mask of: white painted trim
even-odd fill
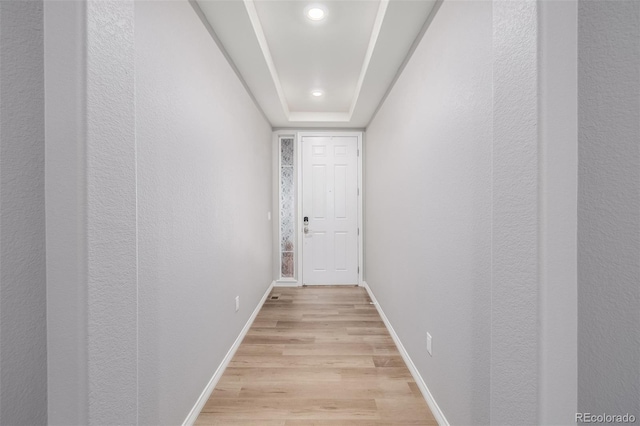
[[[382,107],[411,58],[413,54],[422,40],[425,34],[435,17],[444,0],[436,0],[432,9],[423,26],[417,35],[407,53],[403,61],[378,104],[376,108],[365,126],[365,131],[370,125]]]
[[[363,281],[362,285],[366,290],[369,295],[398,349],[409,370],[418,386],[433,415],[440,426],[449,426],[449,424],[423,379],[414,364],[388,319],[382,309],[371,289],[365,281]]]
[[[262,307],[271,291],[275,283],[273,280],[256,307],[238,336],[221,363],[216,370],[193,407],[182,424],[182,426],[192,426],[195,422],[200,413],[227,367]]]
[[[368,70],[369,66],[377,41],[386,13],[389,2],[389,0],[382,0],[379,5],[375,21],[373,27],[367,51],[364,59],[354,95],[348,115],[350,121],[351,119],[361,92],[362,86]]]
[[[277,222],[278,236],[276,241],[278,254],[278,271],[276,276],[278,279],[282,279],[282,243],[281,245],[282,237],[282,211],[281,207],[282,193],[282,139],[287,136],[282,135],[277,135],[277,176],[278,176],[277,183],[278,192],[277,199]],[[294,155],[295,153],[295,137],[294,139]],[[295,167],[293,171],[295,173]],[[294,255],[294,261],[296,256]],[[295,217],[294,222],[295,224]]]
[[[294,112],[289,113],[288,120],[290,122],[349,122],[351,118],[350,113],[334,112]]]
[[[303,167],[302,158],[302,140],[299,132],[296,132],[296,149],[295,151],[297,168],[296,169],[296,194],[297,208],[296,212],[297,218],[296,222],[298,226],[296,230],[297,242],[297,253],[296,264],[297,272],[296,276],[300,286],[304,286],[303,263],[303,237],[302,226],[303,222],[302,209],[302,165]]]
[[[363,145],[364,133],[360,133],[360,137],[358,139],[358,156],[357,160],[358,170],[358,226],[360,231],[358,235],[358,285],[362,287],[364,280],[364,232],[365,228],[364,223],[364,199],[363,176],[363,170],[364,156]]]
[[[217,35],[211,25],[209,21],[196,0],[188,0],[189,4],[190,4],[222,54],[234,72],[258,110],[266,121],[271,124],[270,120],[267,116],[264,110],[249,87],[246,81]]]
[[[263,29],[254,4],[253,0],[244,0],[244,4],[255,33],[258,42],[271,75],[274,84],[284,113],[289,119],[290,112],[275,65],[273,61]]]

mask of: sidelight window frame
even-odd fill
[[[292,134],[288,135],[278,135],[278,217],[279,221],[278,226],[278,265],[279,269],[278,278],[278,282],[287,282],[296,283],[298,275],[298,259],[297,210],[298,202],[297,197],[298,193],[297,146],[296,136]],[[291,153],[291,164],[284,164],[283,159],[283,140],[290,140],[292,152]],[[286,250],[283,246],[283,237],[285,233],[285,227],[290,228],[291,238],[290,242],[291,246],[291,250]],[[289,177],[291,186],[288,194],[283,191],[283,182]],[[290,274],[286,273],[286,263],[292,272]],[[284,173],[285,169],[291,169],[287,177]],[[291,223],[285,223],[287,216],[291,221]],[[288,197],[286,201],[284,197]]]

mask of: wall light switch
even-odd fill
[[[427,351],[430,356],[432,356],[432,337],[427,331]]]

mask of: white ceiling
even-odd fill
[[[326,0],[322,1],[280,0],[196,0],[204,19],[234,68],[274,128],[335,127],[364,128],[369,122],[410,55],[417,39],[422,36],[436,0]],[[320,5],[327,13],[322,21],[312,21],[306,17],[304,10],[311,5]],[[323,96],[315,97],[310,93],[314,90],[322,90]]]

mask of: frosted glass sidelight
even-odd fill
[[[281,274],[282,278],[294,278],[294,252],[282,252],[282,257]]]
[[[286,138],[281,140],[281,164],[284,166],[293,166],[294,162],[294,149],[293,138]]]
[[[295,278],[295,185],[294,162],[294,138],[280,138],[280,201],[280,241],[281,263],[281,278]]]

